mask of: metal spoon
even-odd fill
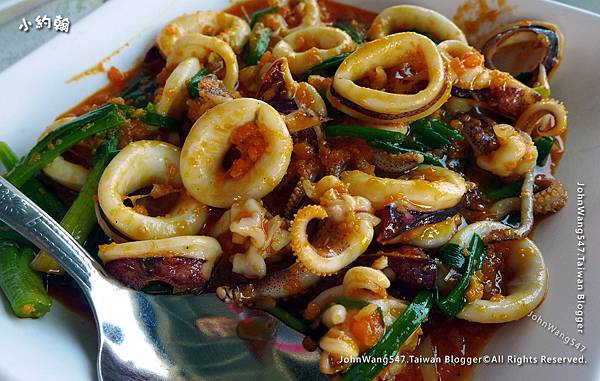
[[[92,307],[98,330],[99,346],[97,370],[99,380],[224,380],[257,379],[302,380],[319,378],[317,353],[306,352],[302,345],[302,335],[261,311],[239,308],[221,303],[213,294],[172,296],[168,295],[151,295],[126,288],[108,277],[103,269],[62,227],[19,191],[0,176],[0,219],[41,249],[51,254],[82,289]]]

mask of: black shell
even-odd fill
[[[533,38],[539,38],[541,35],[546,41],[544,54],[540,61],[534,70],[530,72],[512,73],[511,74],[528,86],[533,86],[538,78],[540,65],[544,66],[547,76],[550,77],[554,69],[558,67],[562,54],[562,36],[560,32],[554,25],[546,23],[530,22],[519,22],[521,23],[511,24],[504,29],[494,35],[483,45],[482,51],[485,57],[486,66],[492,69],[496,68],[493,59],[498,49],[515,36],[524,33],[531,33]]]

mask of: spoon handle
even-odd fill
[[[0,175],[0,219],[42,250],[50,254],[77,282],[85,291],[91,291],[93,280],[105,280],[105,274],[102,268],[84,249],[78,242],[40,208]]]

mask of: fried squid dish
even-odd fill
[[[410,5],[391,6],[377,14],[325,0],[255,0],[237,3],[226,11],[200,11],[182,15],[165,24],[141,64],[131,71],[109,70],[110,85],[55,120],[28,155],[18,161],[4,144],[2,154],[7,179],[41,205],[97,257],[111,276],[133,289],[157,293],[214,293],[221,301],[270,311],[306,335],[306,350],[320,350],[320,371],[325,374],[355,380],[460,380],[470,372],[467,365],[351,362],[361,355],[388,357],[401,354],[477,356],[496,325],[521,319],[543,302],[549,276],[542,254],[530,236],[538,218],[561,211],[567,200],[565,188],[553,174],[562,155],[567,127],[567,110],[551,96],[550,80],[561,63],[564,40],[559,28],[547,22],[525,20],[500,27],[473,45],[454,22],[432,10]],[[47,253],[36,253],[6,226],[0,227],[2,287],[18,317],[41,317],[51,304],[42,282],[66,284],[61,269]]]

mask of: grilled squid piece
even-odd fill
[[[534,143],[530,135],[507,124],[497,124],[492,127],[499,146],[496,150],[486,154],[477,156],[476,161],[479,167],[502,177],[513,176],[520,176],[528,172],[536,165],[536,161],[538,154]]]
[[[377,210],[389,204],[396,202],[410,205],[411,209],[433,211],[455,207],[466,192],[466,184],[464,179],[457,173],[451,170],[429,165],[421,165],[400,179],[381,178],[359,171],[347,171],[342,173],[341,180],[346,183],[351,194],[367,198]]]
[[[234,91],[238,81],[239,69],[236,54],[228,44],[221,40],[215,37],[207,36],[197,33],[193,33],[185,35],[177,40],[177,42],[173,45],[167,58],[167,67],[174,66],[189,58],[195,57],[201,62],[205,62],[211,53],[215,53],[224,61],[225,67],[225,73],[223,81],[229,91]]]
[[[517,120],[515,124],[516,128],[534,136],[559,136],[565,132],[567,128],[567,112],[563,104],[555,100],[543,100],[532,105],[525,109],[525,110]]]
[[[320,362],[320,369],[322,373],[331,375],[345,370],[350,365],[342,359],[349,357],[357,357],[379,342],[385,331],[407,307],[408,303],[388,295],[386,290],[390,287],[390,281],[382,271],[370,267],[358,266],[352,268],[345,274],[342,285],[324,291],[309,303],[305,313],[307,319],[319,319],[329,329],[319,342],[319,346],[322,350]],[[398,348],[400,353],[410,352],[415,349],[422,331],[420,327]],[[355,308],[345,307],[334,301],[342,296],[367,302],[367,306]],[[392,378],[402,367],[388,367],[382,372]]]
[[[210,206],[225,208],[231,207],[234,202],[251,198],[259,199],[271,192],[279,183],[285,174],[291,158],[293,143],[290,135],[280,114],[265,102],[249,98],[239,98],[215,106],[200,117],[193,125],[183,145],[180,167],[184,185],[193,197]],[[234,144],[242,155],[228,169],[223,168],[224,159]]]
[[[514,76],[527,74],[523,80],[526,85],[533,87],[541,85],[539,78],[540,74],[549,78],[553,76],[562,60],[564,37],[556,25],[550,23],[537,21],[521,21],[503,26],[491,33],[491,36],[483,46],[482,51],[485,56],[486,66],[492,69],[498,69],[509,72]],[[530,53],[525,61],[520,54],[526,48]],[[509,51],[515,46],[514,55]],[[502,61],[496,62],[497,57],[502,57]]]
[[[310,205],[303,208],[298,211],[292,223],[291,234],[291,247],[299,262],[313,273],[320,275],[331,275],[339,271],[351,263],[366,250],[373,237],[373,227],[379,223],[379,219],[373,215],[374,210],[368,200],[362,197],[354,197],[349,194],[345,185],[333,176],[326,176],[315,184],[305,181],[305,191],[310,198],[321,203],[318,205]],[[307,229],[310,222],[315,219],[325,221],[324,225],[319,231],[315,245],[309,241]]]
[[[155,282],[159,281],[172,285],[175,292],[200,292],[210,277],[213,267],[222,252],[221,248],[217,240],[211,237],[201,236],[183,236],[172,238],[104,245],[100,246],[99,255],[107,271],[121,282],[135,289],[139,290]]]
[[[326,60],[347,52],[351,52],[356,48],[356,44],[349,35],[340,29],[326,26],[313,26],[300,29],[289,34],[275,45],[273,49],[273,54],[277,57],[287,57],[292,74],[297,75],[304,73],[316,65]]]
[[[224,225],[232,234],[232,241],[237,244],[247,244],[248,248],[245,253],[237,253],[232,256],[232,271],[248,278],[264,278],[267,269],[265,259],[273,257],[279,253],[289,244],[290,239],[286,221],[279,216],[271,217],[260,201],[249,199],[242,203],[234,203],[231,209],[223,215],[216,225],[218,227]],[[214,236],[218,236],[223,231],[218,231]]]
[[[214,36],[218,38],[231,46],[235,53],[239,55],[249,36],[251,31],[249,25],[242,19],[238,17],[224,12],[204,11],[199,11],[191,14],[185,14],[174,19],[165,26],[160,32],[157,38],[157,44],[162,54],[166,57],[170,55],[176,42],[185,35],[197,33]]]
[[[269,274],[265,277],[250,283],[236,285],[232,287],[228,286],[217,287],[216,294],[219,299],[226,303],[233,303],[240,305],[252,306],[256,301],[264,298],[275,299],[280,299],[295,295],[301,294],[320,280],[321,276],[312,273],[299,263],[295,263],[287,268]]]
[[[278,111],[284,115],[284,119],[290,133],[294,133],[309,128],[319,126],[324,119],[327,118],[327,109],[324,101],[318,92],[313,86],[306,82],[296,82],[292,76],[287,59],[284,57],[274,61],[268,68],[262,78],[262,82],[256,96],[258,99],[263,100],[272,106]]]
[[[394,33],[409,31],[418,31],[432,37],[438,41],[451,40],[458,40],[466,42],[466,38],[461,29],[450,20],[441,14],[432,10],[417,6],[409,5],[396,5],[388,8],[379,13],[372,23],[367,35],[370,40],[378,39]]]
[[[326,95],[334,107],[351,116],[364,121],[382,124],[393,124],[420,119],[433,113],[450,97],[451,79],[447,72],[445,64],[435,44],[428,38],[417,33],[403,32],[384,37],[365,44],[344,60],[336,72],[332,83]],[[385,88],[379,89],[364,87],[357,83],[366,79],[371,82],[368,78],[380,68],[380,72],[388,69],[393,70],[408,64],[411,72],[419,72],[427,81],[426,87],[413,93],[394,93]]]
[[[488,300],[477,299],[466,304],[457,317],[468,321],[480,323],[503,323],[520,319],[536,308],[542,302],[547,290],[547,281],[548,275],[542,254],[535,244],[528,237],[520,240],[514,240],[503,243],[510,246],[506,263],[512,271],[514,277],[507,283],[508,294],[501,297]]]
[[[503,115],[516,119],[530,106],[542,100],[542,96],[536,91],[520,82],[507,73],[486,68],[484,64],[484,58],[476,49],[461,41],[449,40],[439,44],[438,48],[445,62],[449,65],[453,86],[452,95],[461,98],[470,98],[482,103],[487,107]]]
[[[206,207],[189,196],[185,191],[181,191],[179,198],[168,214],[163,216],[150,216],[138,208],[126,206],[124,202],[132,192],[158,183],[167,188],[181,189],[183,185],[178,169],[180,152],[179,148],[170,144],[158,141],[137,141],[128,145],[117,154],[104,171],[98,185],[98,202],[109,223],[126,236],[135,240],[157,239],[185,235],[196,234],[203,226],[207,216]]]
[[[66,160],[61,156],[59,156],[45,167],[43,169],[44,174],[55,182],[75,191],[79,191],[87,179],[89,173],[88,169],[81,165],[70,162]],[[40,139],[50,132],[71,120],[75,118],[71,117],[64,117],[56,120],[47,127],[45,131],[41,134]]]
[[[200,69],[200,64],[197,58],[191,57],[180,62],[168,78],[166,82],[159,100],[156,105],[156,111],[161,114],[171,116],[177,118],[181,115],[185,101],[187,98],[187,83]]]

